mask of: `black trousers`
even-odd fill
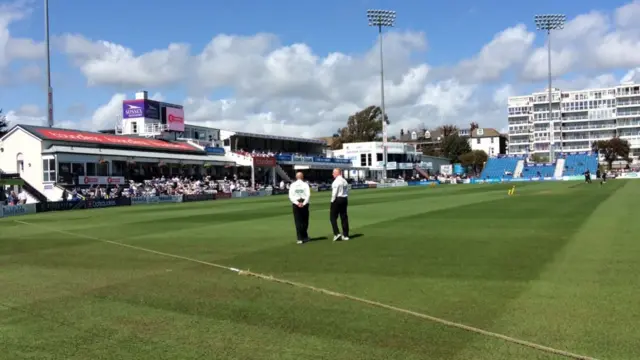
[[[349,224],[347,208],[348,208],[348,198],[344,197],[337,197],[334,202],[331,203],[330,214],[330,220],[332,227],[334,235],[340,234],[337,222],[337,218],[340,217],[341,221],[342,231],[342,236],[349,237]]]
[[[292,205],[295,225],[296,229],[297,240],[303,240],[303,241],[308,239],[308,233],[307,233],[309,222],[309,204],[302,207],[298,207],[297,205]]]

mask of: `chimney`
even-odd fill
[[[140,91],[135,94],[135,99],[138,100],[147,100],[148,98],[148,92],[146,91]]]

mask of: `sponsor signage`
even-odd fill
[[[276,158],[274,157],[262,157],[257,156],[253,157],[253,162],[254,166],[263,167],[275,167],[276,163]]]
[[[9,217],[25,215],[29,214],[36,213],[36,204],[23,204],[25,205],[2,206],[0,213],[0,217]]]
[[[215,194],[214,199],[218,199],[222,200],[226,199],[230,199],[232,198],[232,194],[230,193],[220,192]]]
[[[437,185],[440,184],[440,181],[436,180],[437,181],[427,180],[422,180],[418,181],[411,181],[407,182],[407,186],[425,186],[433,184]]]
[[[124,177],[116,177],[94,176],[85,176],[80,178],[81,184],[88,185],[121,185],[125,183]]]
[[[182,202],[182,195],[163,195],[159,196],[149,196],[137,197],[131,198],[131,205],[153,204],[158,203],[178,203]]]
[[[182,108],[166,107],[165,110],[165,119],[168,131],[184,132],[185,126],[184,111]]]
[[[204,149],[207,154],[212,155],[224,155],[225,153],[225,152],[224,148],[207,146]]]
[[[352,164],[352,159],[336,158],[316,157],[291,155],[289,154],[283,154],[281,155],[277,155],[275,158],[277,162],[291,162],[310,163],[333,164]]]
[[[86,205],[85,201],[58,201],[56,202],[42,202],[36,204],[36,211],[39,212],[58,211],[62,211],[80,209],[85,209]]]
[[[215,200],[215,194],[194,194],[192,195],[183,195],[183,202],[195,202],[202,201]]]
[[[367,184],[353,184],[349,187],[354,190],[361,189],[368,189],[369,187],[369,185]]]
[[[616,179],[640,179],[640,173],[636,172],[628,172],[626,173],[622,173],[617,176]]]
[[[122,115],[123,119],[140,118],[147,118],[151,119],[160,120],[160,105],[157,101],[141,99],[135,100],[123,100],[123,110]]]
[[[186,143],[175,143],[154,139],[150,139],[139,137],[133,137],[93,133],[77,131],[45,128],[40,128],[35,131],[45,140],[58,141],[75,142],[97,144],[116,146],[148,148],[170,150],[197,151],[197,149]]]
[[[86,208],[88,209],[92,209],[112,207],[121,206],[127,206],[131,205],[131,198],[116,198],[114,199],[90,200],[85,200]]]

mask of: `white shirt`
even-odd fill
[[[289,198],[291,202],[295,205],[299,204],[299,199],[303,199],[303,206],[307,205],[310,200],[310,195],[311,193],[309,185],[305,182],[301,180],[297,180],[292,183],[289,189]]]
[[[337,197],[341,197],[346,198],[348,195],[348,184],[346,180],[341,176],[337,176],[332,184],[332,195],[331,202],[334,202]]]
[[[19,202],[20,201],[22,201],[26,202],[27,200],[27,196],[25,192],[23,191],[24,192],[20,192],[17,197],[18,197]]]

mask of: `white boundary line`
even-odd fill
[[[119,246],[140,251],[199,264],[225,270],[231,271],[241,275],[251,276],[270,281],[319,292],[323,294],[346,299],[393,311],[402,313],[451,327],[498,339],[540,351],[561,356],[572,359],[579,360],[597,360],[596,358],[585,356],[519,339],[505,335],[462,324],[425,314],[398,307],[321,288],[301,283],[236,268],[183,256],[159,251],[115,241],[103,239],[87,235],[70,232],[51,228],[37,224],[18,220],[14,220],[14,222],[29,226],[39,227],[46,230],[72,236]]]

